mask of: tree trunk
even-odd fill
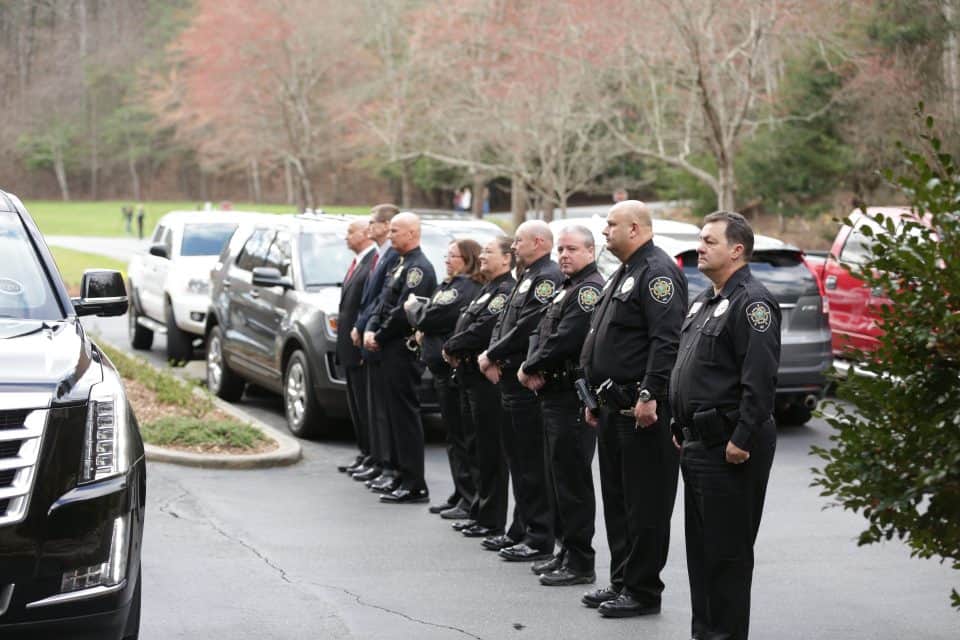
[[[524,222],[526,217],[527,200],[524,182],[519,176],[511,176],[511,211],[513,223],[515,228]]]
[[[63,151],[59,147],[54,149],[53,168],[61,193],[62,201],[70,201],[69,186],[67,180],[63,155]]]
[[[486,189],[486,179],[481,173],[474,173],[472,181],[472,192],[471,211],[474,218],[479,219],[483,217],[484,190]]]
[[[260,203],[262,200],[262,188],[258,160],[255,156],[251,158],[250,165],[250,181],[252,192],[252,199],[254,203]]]
[[[409,161],[403,161],[401,164],[400,189],[400,193],[401,209],[408,210],[412,207],[412,192],[413,188],[412,173],[412,168]]]
[[[286,200],[287,204],[294,204],[296,199],[295,192],[294,194],[293,180],[290,159],[284,159],[284,176],[286,192]]]
[[[140,178],[135,157],[133,144],[128,142],[128,169],[130,174],[133,197],[135,201],[141,201],[141,187]]]
[[[732,159],[728,159],[719,167],[718,176],[719,187],[718,194],[718,209],[725,211],[735,211],[736,203],[736,177]]]
[[[952,125],[956,127],[960,118],[960,59],[960,47],[956,33],[957,27],[954,23],[955,17],[954,0],[942,0],[942,10],[947,26],[947,35],[944,45],[943,53],[944,79],[944,87],[952,121]]]
[[[544,221],[549,223],[553,221],[554,217],[554,207],[552,202],[545,198],[543,198],[541,202],[541,213],[540,218]]]

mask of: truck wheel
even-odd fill
[[[802,404],[798,402],[787,406],[783,409],[776,412],[775,419],[778,424],[786,426],[801,426],[810,420],[812,416],[812,411]]]
[[[148,350],[152,347],[154,336],[154,332],[147,328],[138,324],[137,320],[140,315],[137,310],[136,297],[135,290],[131,284],[130,288],[131,294],[128,312],[128,331],[130,343],[132,348],[138,350]]]
[[[223,335],[219,326],[214,326],[211,330],[207,342],[207,363],[206,378],[209,391],[222,399],[232,402],[239,400],[244,390],[244,380],[237,375],[227,364],[223,355]]]
[[[192,345],[193,335],[183,331],[177,327],[172,307],[168,299],[165,308],[165,320],[167,332],[167,347],[166,351],[168,360],[181,365],[191,360],[193,356],[193,349]]]
[[[138,577],[130,607],[126,624],[123,634],[122,640],[137,640],[139,636],[141,605],[141,574]]]
[[[289,430],[296,436],[300,438],[310,438],[317,435],[320,430],[318,423],[320,411],[314,396],[313,387],[308,361],[303,351],[297,350],[290,356],[285,370],[283,395],[284,399],[285,414]]]

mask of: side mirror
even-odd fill
[[[89,269],[84,272],[81,282],[81,297],[71,299],[77,316],[93,315],[102,316],[118,316],[126,313],[128,306],[128,299],[122,274],[115,270],[101,270]]]
[[[267,287],[281,287],[285,289],[293,289],[293,284],[290,278],[282,276],[279,270],[273,267],[255,267],[252,272],[252,283],[254,286]]]
[[[163,243],[153,243],[149,248],[149,254],[155,256],[166,259],[170,258],[166,245]]]

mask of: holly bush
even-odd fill
[[[824,461],[822,468],[814,468],[814,484],[837,506],[862,514],[868,523],[858,540],[860,546],[897,538],[908,544],[914,557],[939,558],[960,570],[960,169],[951,155],[943,152],[931,118],[923,116],[921,104],[919,145],[912,150],[900,144],[902,164],[886,176],[909,200],[914,217],[901,222],[882,216],[874,218],[882,231],[862,227],[871,244],[871,256],[854,274],[890,302],[879,309],[879,322],[884,333],[875,352],[854,354],[865,373],[838,380],[838,401],[830,403],[827,421],[834,429],[829,448],[814,447],[812,453]],[[960,594],[953,589],[952,605],[960,609]]]

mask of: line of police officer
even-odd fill
[[[393,446],[359,460],[347,470],[379,487],[370,470],[390,478],[382,502],[424,502],[428,496],[423,479],[423,438],[414,386],[421,376],[408,340],[415,329],[435,382],[448,432],[448,450],[455,490],[448,500],[431,508],[467,536],[483,538],[482,546],[509,561],[533,561],[532,570],[547,587],[593,583],[595,502],[591,466],[597,442],[605,523],[611,556],[610,585],[585,594],[581,601],[607,618],[659,613],[679,467],[684,473],[686,549],[692,601],[692,637],[698,639],[747,638],[753,550],[776,440],[772,413],[780,346],[779,307],[768,291],[750,275],[753,232],[740,214],[718,212],[704,219],[698,265],[714,284],[687,307],[687,281],[675,261],[653,243],[651,217],[641,202],[624,201],[611,208],[604,233],[608,249],[622,264],[605,283],[596,270],[593,234],[584,227],[568,226],[557,239],[559,265],[550,259],[554,239],[546,223],[531,220],[518,227],[511,254],[504,239],[491,242],[479,254],[479,273],[451,264],[451,254],[476,252],[460,242],[449,246],[447,280],[435,290],[432,269],[418,248],[419,224],[413,214],[397,214],[389,224],[393,248],[402,258],[386,278],[370,322],[359,328],[368,354],[383,353],[379,382],[368,376],[369,440],[379,423]],[[509,527],[506,522],[508,473],[516,505]],[[387,420],[377,415],[375,398],[383,400]],[[520,274],[515,281],[511,273],[514,258]]]

